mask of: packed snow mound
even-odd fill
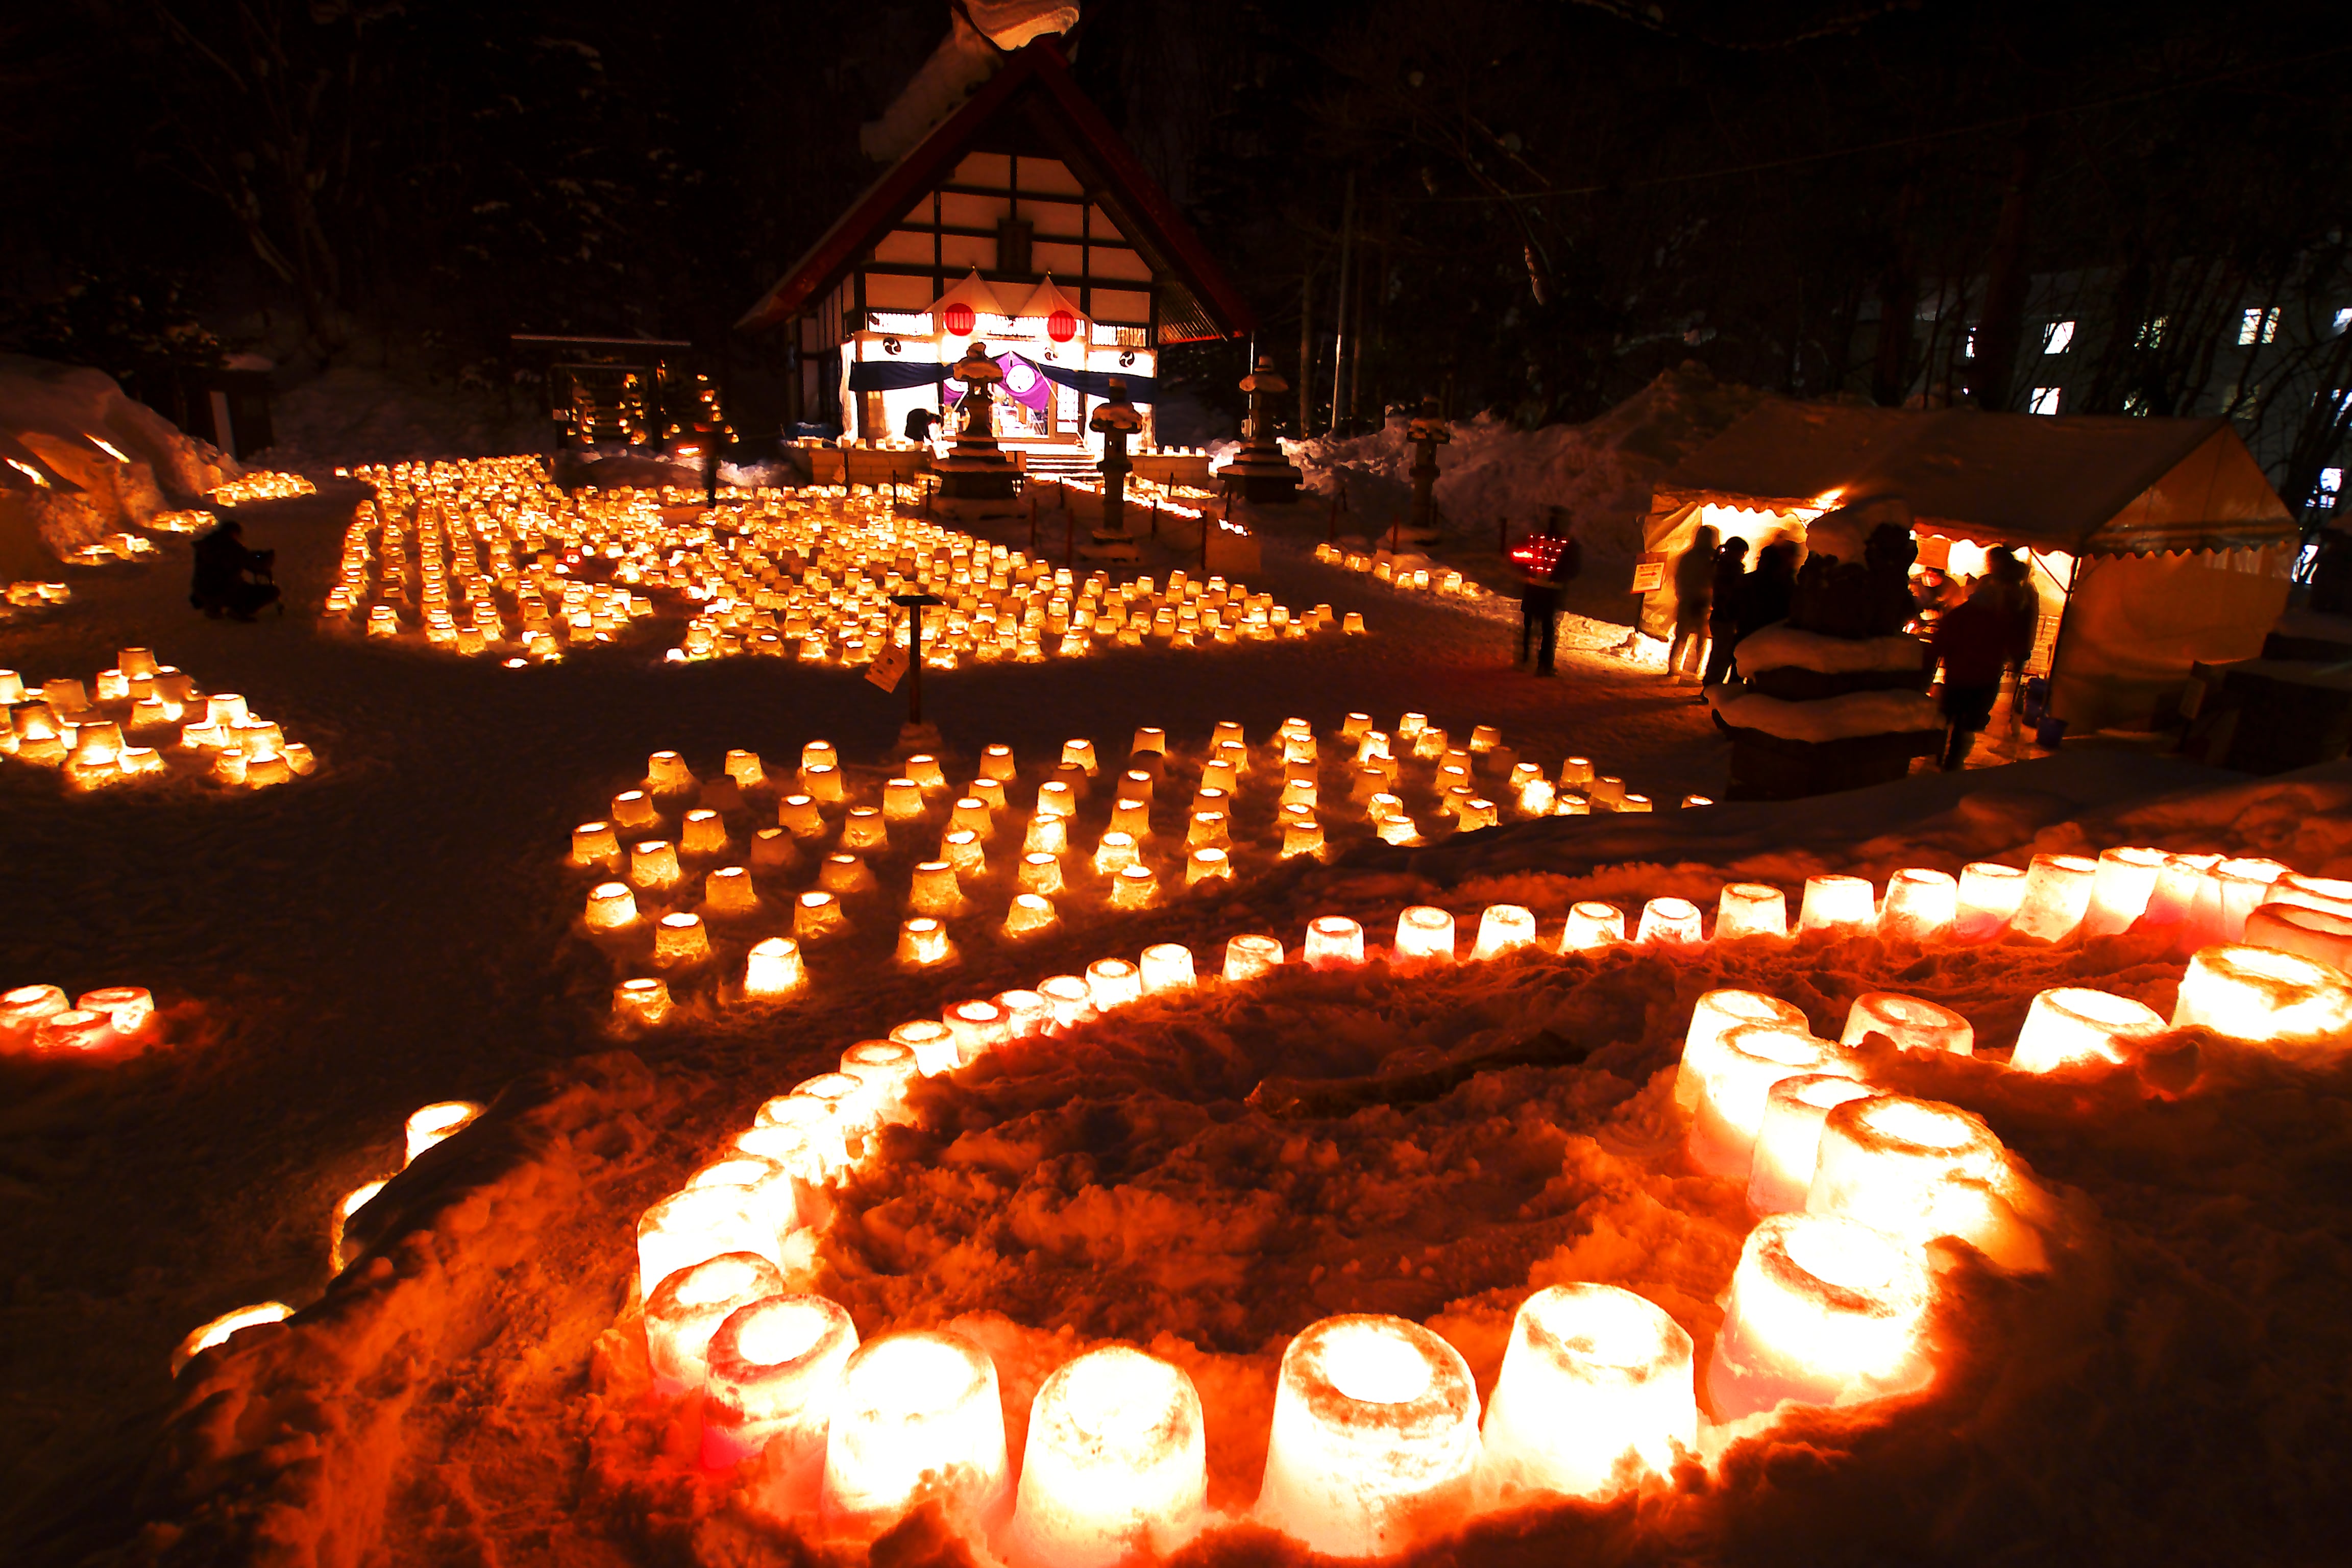
[[[242,472],[236,463],[217,449],[180,431],[160,415],[126,396],[113,379],[95,369],[0,353],[0,578],[44,575],[54,562],[104,537],[144,523],[176,502],[184,504]]]
[[[1483,541],[1492,536],[1498,519],[1520,532],[1538,525],[1553,504],[1567,507],[1589,556],[1628,561],[1640,554],[1652,484],[1670,468],[1757,406],[1768,395],[1745,385],[1719,382],[1695,362],[1661,374],[1634,395],[1589,423],[1524,430],[1489,414],[1450,425],[1451,441],[1439,449],[1435,495],[1442,528]],[[1313,489],[1328,497],[1345,476],[1349,505],[1355,525],[1368,533],[1385,528],[1410,505],[1412,449],[1405,438],[1407,420],[1399,415],[1377,433],[1348,438],[1316,437],[1285,447]]]

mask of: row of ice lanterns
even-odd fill
[[[129,744],[125,736],[181,722],[197,702],[205,703],[204,713],[182,727],[178,749],[209,761],[214,777],[226,784],[262,788],[312,771],[316,761],[307,744],[287,742],[278,724],[252,714],[243,695],[229,693],[201,697],[190,678],[173,667],[160,665],[148,648],[126,648],[120,653],[117,667],[98,672],[94,690],[71,677],[48,679],[34,693],[16,671],[0,670],[0,703],[9,710],[8,730],[0,733],[0,753],[41,765],[62,766],[70,784],[83,789],[166,773],[168,765],[160,747]]]

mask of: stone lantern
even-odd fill
[[[1244,500],[1259,504],[1287,504],[1295,502],[1304,476],[1287,460],[1275,434],[1271,399],[1289,390],[1289,384],[1276,373],[1271,357],[1260,357],[1254,373],[1238,384],[1249,395],[1248,437],[1238,456],[1221,472],[1229,479],[1239,479]]]
[[[1433,489],[1438,472],[1436,447],[1450,442],[1450,431],[1440,412],[1437,398],[1424,397],[1420,414],[1409,422],[1406,438],[1415,448],[1414,461],[1410,470],[1412,485],[1411,531],[1418,538],[1428,538],[1435,536]]]
[[[961,408],[961,426],[948,455],[935,463],[941,498],[955,500],[1010,500],[1014,493],[1015,469],[993,436],[992,414],[992,389],[1004,377],[1002,369],[989,357],[984,342],[975,339],[950,374],[967,387]]]
[[[1123,377],[1111,376],[1108,384],[1108,400],[1092,413],[1088,427],[1104,437],[1104,453],[1098,468],[1103,479],[1102,525],[1095,536],[1099,553],[1129,545],[1124,522],[1125,486],[1132,466],[1128,454],[1129,440],[1142,428],[1142,417],[1131,404]]]

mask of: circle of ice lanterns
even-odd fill
[[[1771,1408],[1785,1400],[1832,1406],[1919,1387],[1932,1374],[1920,1337],[1933,1286],[1924,1263],[1891,1237],[1847,1218],[1803,1213],[1771,1215],[1760,1220],[1746,1239],[1727,1297],[1727,1310],[1707,1366],[1706,1391],[1715,1419],[1724,1423]]]
[[[1014,1510],[1005,1539],[1006,1557],[1017,1568],[1108,1568],[1142,1557],[1161,1557],[1196,1532],[1206,1504],[1205,1432],[1202,1403],[1189,1375],[1165,1361],[1121,1345],[1088,1352],[1065,1363],[1045,1380],[1033,1403]]]
[[[1698,1445],[1692,1340],[1672,1317],[1647,1299],[1601,1283],[1549,1286],[1529,1297],[1518,1309],[1486,1416],[1482,1440],[1485,1469],[1496,1483],[1587,1496],[1604,1496],[1643,1468],[1662,1477],[1672,1473],[1675,1445],[1695,1450]]]
[[[1478,1400],[1465,1363],[1446,1341],[1420,1325],[1393,1317],[1353,1313],[1318,1321],[1293,1338],[1282,1355],[1257,1516],[1323,1554],[1358,1558],[1392,1554],[1458,1520],[1468,1500],[1478,1455]]]

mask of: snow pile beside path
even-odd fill
[[[180,431],[156,412],[127,397],[113,380],[98,370],[0,353],[0,579],[46,574],[45,567],[108,534],[143,525],[174,503],[189,502],[243,471],[231,458]]]
[[[1498,519],[1522,532],[1541,523],[1550,505],[1568,507],[1588,554],[1611,561],[1629,560],[1642,552],[1641,528],[1655,478],[1757,405],[1766,395],[1744,386],[1718,382],[1695,362],[1660,375],[1637,394],[1588,424],[1547,426],[1528,432],[1488,414],[1449,426],[1453,440],[1439,451],[1440,474],[1433,491],[1445,528],[1478,545],[1494,537]],[[1316,490],[1328,496],[1344,474],[1353,525],[1368,536],[1383,530],[1410,506],[1412,448],[1405,439],[1406,421],[1398,416],[1375,434],[1342,439],[1318,437],[1285,446]]]

